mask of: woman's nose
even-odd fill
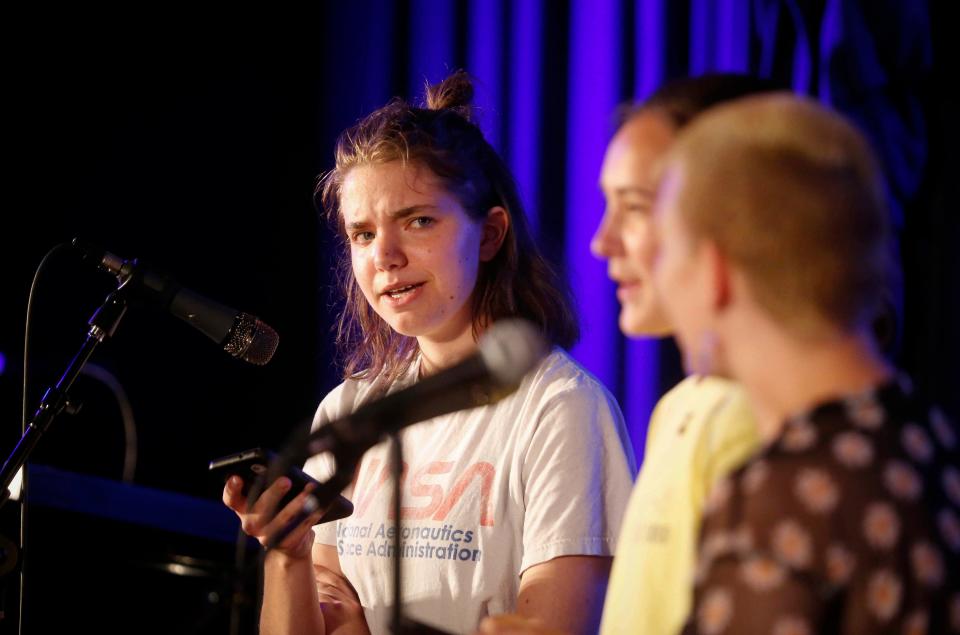
[[[608,209],[604,214],[598,227],[590,243],[590,249],[593,255],[600,259],[608,259],[613,256],[622,254],[622,245],[619,226],[616,221],[615,214]]]
[[[380,232],[374,240],[374,265],[381,270],[389,270],[399,268],[405,266],[407,261],[399,241],[389,232]]]

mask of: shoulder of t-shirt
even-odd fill
[[[656,403],[647,426],[646,435],[646,451],[650,452],[661,429],[677,416],[677,410],[684,406],[692,392],[696,390],[696,385],[700,378],[693,376],[687,376],[663,395]]]
[[[752,453],[758,446],[758,434],[755,422],[744,392],[738,383],[716,377],[688,376],[670,390],[659,400],[652,413],[647,433],[648,446],[652,442],[660,429],[669,427],[669,422],[692,415],[697,420],[692,422],[696,434],[708,453],[740,447],[747,448],[743,451]]]
[[[711,390],[712,394],[704,396],[707,402],[703,404],[704,423],[701,427],[701,434],[710,454],[730,463],[729,465],[718,465],[717,469],[725,472],[736,464],[740,464],[760,449],[761,441],[756,421],[745,393],[740,385],[734,382],[711,378],[712,383],[717,381]]]
[[[525,379],[517,393],[534,407],[526,412],[528,417],[525,425],[536,432],[564,436],[570,439],[579,438],[560,431],[576,428],[582,432],[589,430],[601,435],[605,442],[618,440],[626,455],[631,478],[636,471],[633,451],[622,412],[614,396],[598,379],[580,365],[563,349],[556,347]],[[548,421],[551,425],[540,425]],[[562,421],[565,425],[555,425]]]
[[[602,382],[578,363],[565,351],[565,350],[556,346],[524,380],[529,391],[541,392],[544,399],[568,396],[594,396],[608,403],[619,412],[619,406],[612,394]]]
[[[685,402],[696,389],[697,384],[701,381],[700,377],[692,375],[686,377],[666,392],[658,401],[653,411],[652,417],[656,417],[661,413]]]
[[[676,408],[691,409],[691,403],[701,410],[709,412],[727,404],[739,404],[745,401],[742,390],[737,383],[725,379],[709,376],[691,375],[685,378],[661,397],[653,411],[653,417],[663,414],[669,416],[670,411]]]
[[[365,403],[381,397],[384,395],[406,387],[415,382],[419,371],[419,361],[415,360],[400,377],[391,381],[381,377],[371,378],[364,378],[351,377],[343,381],[326,395],[319,405],[313,419],[312,430],[332,420],[352,413]]]
[[[340,383],[325,396],[320,403],[314,416],[312,430],[325,423],[346,415],[354,411],[360,403],[362,403],[373,384],[370,380],[350,378]]]

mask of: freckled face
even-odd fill
[[[590,245],[594,255],[608,261],[608,275],[617,285],[617,297],[621,304],[619,324],[624,334],[638,336],[662,336],[670,334],[671,328],[652,283],[653,240],[652,235],[652,208],[656,185],[656,169],[660,160],[666,153],[675,136],[673,128],[663,116],[654,111],[637,114],[618,131],[607,148],[601,172],[600,183],[606,202],[605,214]]]
[[[472,328],[471,296],[477,280],[482,224],[470,218],[456,197],[445,190],[440,181],[429,169],[394,161],[390,163],[363,165],[351,169],[342,183],[340,203],[350,248],[353,273],[366,299],[377,314],[396,331],[404,335],[442,340],[454,339]]]

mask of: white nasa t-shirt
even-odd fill
[[[431,419],[403,430],[404,466],[401,543],[404,612],[408,617],[451,632],[473,632],[485,616],[514,611],[522,571],[559,556],[579,555],[612,556],[635,471],[633,455],[619,406],[603,386],[558,348],[522,381],[519,390],[496,404]],[[389,633],[392,596],[393,515],[388,443],[381,443],[365,453],[354,482],[343,492],[355,505],[353,516],[315,528],[317,542],[337,547],[342,570],[358,592],[372,633]],[[313,428],[351,412],[370,398],[371,382],[348,380],[329,393],[318,409]],[[325,456],[310,458],[304,470],[325,481],[331,468]],[[392,387],[390,393],[412,383],[418,374],[418,363]]]

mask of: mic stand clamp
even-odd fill
[[[32,419],[26,427],[20,440],[0,470],[0,508],[9,499],[10,493],[8,488],[17,472],[24,466],[41,437],[49,428],[56,417],[65,411],[69,414],[74,414],[79,411],[79,403],[71,401],[68,393],[74,382],[98,345],[114,334],[127,309],[127,300],[122,286],[107,297],[104,303],[94,314],[88,322],[90,329],[84,342],[79,351],[72,360],[56,385],[47,389]]]

